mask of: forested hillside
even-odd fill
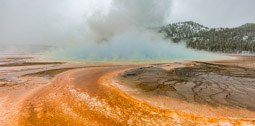
[[[160,32],[165,34],[166,38],[168,38],[172,40],[177,43],[183,40],[187,43],[187,47],[194,48],[200,50],[204,50],[216,52],[233,53],[254,53],[255,51],[255,24],[251,23],[248,23],[239,27],[233,28],[209,28],[194,22],[188,21],[190,22],[182,22],[171,24],[168,25],[160,28]]]

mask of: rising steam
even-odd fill
[[[99,42],[106,41],[119,34],[123,32],[126,32],[130,30],[137,29],[144,29],[158,26],[162,26],[165,22],[166,18],[170,15],[171,1],[169,0],[117,0],[113,0],[110,7],[109,11],[105,13],[95,14],[88,20],[88,24],[90,32],[88,37],[91,37],[93,41]]]
[[[211,54],[198,52],[186,48],[185,44],[174,44],[167,40],[163,39],[162,35],[158,34],[156,28],[166,24],[170,14],[172,4],[171,0],[74,0],[65,0],[61,1],[57,0],[45,0],[41,1],[37,0],[0,0],[0,45],[12,43],[21,45],[25,44],[55,46],[54,50],[48,52],[47,55],[56,58],[89,61],[142,61],[161,60],[184,59],[205,58],[210,58]],[[34,48],[36,46],[31,46],[33,50],[39,50]],[[14,46],[17,48],[24,48],[21,46]],[[11,50],[19,50],[13,48]]]
[[[217,58],[216,56],[206,52],[196,51],[186,48],[184,43],[178,44],[172,43],[168,40],[163,39],[163,36],[152,31],[147,31],[141,30],[143,31],[132,31],[124,32],[112,37],[108,42],[104,42],[99,44],[97,43],[84,43],[79,45],[72,48],[68,48],[59,50],[54,52],[55,53],[50,53],[51,56],[66,60],[76,61],[99,62],[160,62],[172,60],[180,60],[203,59],[208,59]]]
[[[155,28],[164,25],[166,20],[170,13],[171,4],[171,0],[113,0],[109,9],[108,12],[98,14],[94,14],[91,18],[88,19],[87,24],[89,28],[87,35],[87,41],[75,47],[59,50],[50,54],[56,57],[60,57],[68,59],[76,60],[93,61],[113,61],[117,62],[140,61],[158,61],[191,59],[212,58],[212,55],[208,53],[202,53],[186,48],[185,44],[175,44],[169,41],[162,38],[165,38],[154,29]]]

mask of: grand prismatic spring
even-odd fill
[[[255,126],[255,57],[254,53],[255,43],[255,16],[250,12],[254,12],[254,0],[235,0],[231,1],[213,0],[193,0],[189,1],[181,0],[68,0],[61,1],[56,0],[0,0],[0,126],[119,126],[194,126]]]

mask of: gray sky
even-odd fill
[[[95,17],[110,10],[111,0],[0,0],[0,43],[19,43],[48,44],[69,43],[79,41],[84,41],[84,38],[88,25],[86,21],[90,16]],[[169,4],[171,13],[168,18],[168,23],[172,22],[187,21],[194,21],[210,27],[235,27],[244,24],[248,22],[255,23],[255,0],[173,0]],[[146,1],[144,6],[155,6],[149,3]],[[130,7],[130,13],[133,13],[134,8]],[[111,7],[118,8],[117,6],[113,6]],[[151,9],[156,11],[154,7]],[[144,13],[144,10],[140,11]],[[148,17],[143,19],[149,19]],[[126,11],[128,11],[127,7]],[[156,0],[149,0],[154,1]]]
[[[170,18],[172,22],[181,21],[185,21],[189,20],[197,22],[210,27],[234,27],[239,26],[245,23],[255,23],[255,0],[173,0],[172,14],[171,18]]]
[[[87,17],[92,14],[97,10],[104,9],[107,5],[109,0],[105,0],[104,2],[98,2],[101,0],[0,0],[0,43],[13,44],[11,43],[26,44],[32,44],[55,45],[65,43],[74,43],[83,40],[82,36],[83,37],[86,26],[84,22]]]

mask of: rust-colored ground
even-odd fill
[[[136,100],[127,95],[114,85],[112,83],[110,79],[117,73],[127,69],[126,67],[111,67],[107,68],[90,68],[75,70],[62,74],[56,78],[48,85],[35,92],[35,93],[28,98],[29,100],[24,102],[23,110],[19,114],[18,119],[19,125],[157,125],[155,124],[164,125],[175,125],[179,124],[184,125],[247,125],[255,125],[255,121],[251,120],[241,119],[215,118],[178,112],[159,108],[142,101]]]
[[[197,63],[195,62],[193,66],[186,66],[185,64],[173,63],[170,65],[173,69],[169,70],[169,66],[163,65],[151,67],[143,67],[126,71],[123,73],[116,76],[117,85],[129,95],[138,99],[146,101],[156,106],[159,106],[167,109],[207,116],[234,118],[246,118],[255,119],[255,98],[254,89],[255,73],[254,68],[241,67],[237,66],[202,62]],[[174,68],[175,66],[179,68]]]
[[[142,100],[138,100],[130,96],[121,90],[112,80],[113,76],[130,69],[136,68],[136,66],[110,66],[108,67],[94,67],[71,70],[60,74],[55,77],[47,84],[48,80],[46,79],[34,77],[20,77],[20,79],[29,80],[32,81],[24,82],[26,86],[21,86],[17,85],[7,88],[8,84],[5,86],[0,88],[0,103],[1,118],[0,123],[5,126],[22,125],[22,126],[39,125],[43,126],[48,125],[72,125],[76,126],[83,125],[111,125],[109,126],[116,125],[217,125],[255,125],[255,120],[244,118],[232,118],[214,117],[205,115],[188,113],[168,109],[164,109],[153,105]],[[39,73],[40,75],[45,74],[45,72]],[[38,71],[34,72],[38,74]]]

